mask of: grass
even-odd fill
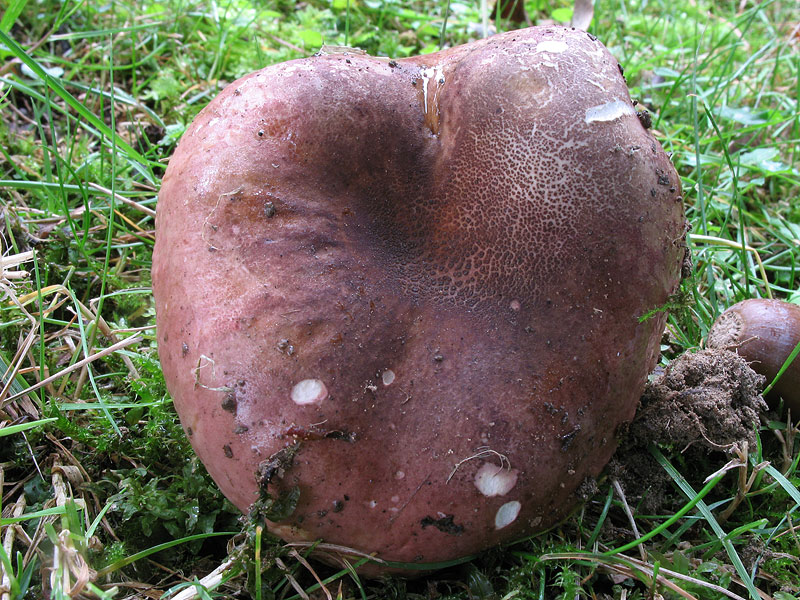
[[[462,1],[335,0],[203,3],[189,0],[91,2],[6,0],[0,27],[0,181],[3,301],[0,305],[0,369],[5,373],[0,398],[0,456],[3,598],[106,598],[209,597],[304,598],[323,585],[336,598],[564,598],[794,598],[800,593],[800,553],[797,432],[776,413],[759,426],[759,446],[736,458],[728,471],[713,473],[724,464],[686,464],[678,447],[651,450],[675,484],[669,511],[651,516],[627,505],[609,480],[601,480],[599,492],[564,523],[542,535],[492,551],[423,580],[371,582],[305,562],[302,554],[239,522],[237,511],[222,497],[192,453],[175,416],[158,364],[149,276],[157,192],[166,160],[192,117],[230,81],[261,66],[313,54],[322,44],[358,46],[375,55],[408,56],[476,39],[482,18],[478,4]],[[794,0],[598,0],[591,29],[620,59],[634,98],[653,112],[654,131],[673,158],[684,184],[694,267],[671,311],[662,360],[699,347],[716,315],[742,298],[772,296],[800,303],[800,10]],[[571,2],[532,0],[525,5],[533,23],[569,19]],[[196,580],[227,564],[208,591]],[[737,506],[724,520],[720,516],[738,495]]]

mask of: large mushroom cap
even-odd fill
[[[516,31],[423,57],[391,61],[352,54],[325,55],[271,66],[232,83],[194,120],[170,162],[159,199],[153,271],[160,354],[171,395],[192,444],[223,491],[242,510],[299,493],[295,509],[271,514],[270,530],[288,540],[325,540],[400,562],[437,563],[551,526],[574,506],[579,484],[600,472],[614,450],[616,427],[632,418],[646,376],[656,360],[665,316],[640,317],[664,304],[677,287],[684,248],[684,221],[678,177],[658,143],[640,123],[615,58],[593,37],[581,31],[549,27]]]

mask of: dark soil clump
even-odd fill
[[[639,409],[608,468],[611,475],[620,481],[629,500],[643,499],[642,509],[654,513],[663,506],[665,492],[670,486],[670,478],[648,451],[649,444],[678,449],[687,463],[705,466],[702,478],[728,462],[727,452],[746,441],[751,449],[755,444],[755,429],[767,407],[760,393],[766,380],[751,369],[743,358],[728,350],[708,349],[692,354],[686,353],[675,360],[665,369],[658,369],[645,388]],[[716,468],[711,462],[716,454]]]

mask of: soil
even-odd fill
[[[703,476],[726,464],[733,448],[746,440],[752,449],[756,441],[755,432],[761,416],[768,410],[761,394],[766,379],[753,371],[744,359],[729,350],[707,349],[693,354],[686,353],[653,374],[644,391],[639,408],[608,468],[609,474],[620,482],[629,500],[642,500],[641,508],[647,512],[657,512],[663,506],[665,493],[671,489],[671,479],[648,451],[649,444],[678,449],[687,464],[704,465]]]

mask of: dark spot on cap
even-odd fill
[[[459,535],[464,532],[464,527],[454,523],[454,515],[446,515],[438,519],[434,519],[433,517],[429,516],[424,517],[420,522],[423,529],[429,526],[433,526],[442,532],[451,535]]]
[[[643,128],[648,129],[652,128],[652,118],[650,113],[646,109],[641,111],[637,111],[637,116]]]
[[[578,424],[569,432],[559,437],[562,443],[561,448],[561,452],[567,452],[577,434],[581,430],[581,426]]]
[[[668,186],[670,185],[670,181],[668,176],[665,172],[660,169],[657,169],[656,172],[658,180],[658,185]]]
[[[237,401],[234,392],[230,391],[226,395],[221,404],[222,409],[226,411],[226,412],[235,413],[237,408]]]

